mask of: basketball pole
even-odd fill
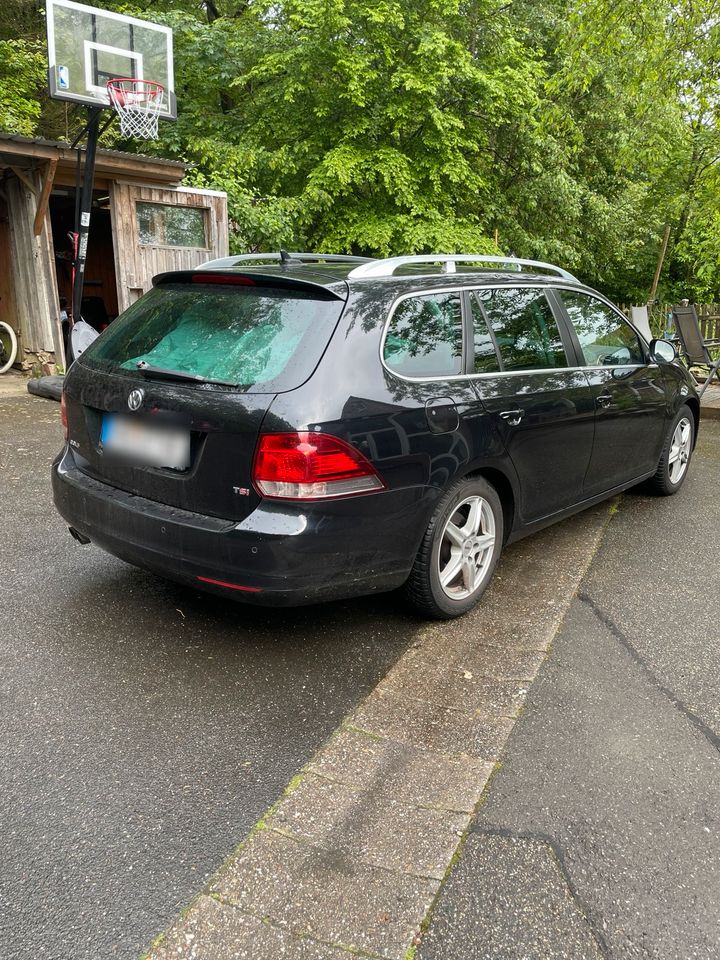
[[[88,240],[90,225],[96,155],[100,129],[100,119],[103,107],[90,107],[87,128],[87,140],[85,150],[85,160],[81,196],[77,220],[75,224],[76,248],[72,296],[72,324],[81,319],[81,311]],[[69,341],[68,353],[72,354],[72,348]],[[71,362],[74,357],[70,356],[67,363]]]

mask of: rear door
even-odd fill
[[[406,439],[406,463],[412,462],[415,477],[442,488],[471,460],[479,448],[487,448],[487,441],[480,437],[487,419],[466,370],[468,347],[464,317],[463,291],[417,292],[401,298],[394,305],[384,333],[382,348],[384,367],[393,380],[388,383],[392,394],[405,408],[393,416],[394,428]]]
[[[493,419],[516,469],[521,489],[520,514],[525,522],[531,522],[552,514],[582,499],[583,481],[591,458],[594,426],[593,399],[584,373],[577,369],[574,350],[565,329],[558,325],[550,302],[543,287],[521,286],[477,289],[470,296],[475,344],[475,389]]]
[[[589,497],[633,480],[655,469],[659,460],[666,427],[666,399],[664,379],[660,368],[648,361],[645,346],[636,332],[621,313],[599,298],[579,290],[557,289],[555,294],[567,317],[592,393],[595,410],[595,440],[584,483],[584,494]]]

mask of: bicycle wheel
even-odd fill
[[[15,361],[17,354],[17,338],[15,332],[7,323],[0,321],[0,374],[7,372]]]

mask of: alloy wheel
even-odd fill
[[[482,496],[471,496],[460,502],[447,521],[443,530],[438,557],[438,572],[441,587],[446,596],[454,600],[464,600],[474,593],[482,584],[491,566],[496,539],[495,519],[489,503]]]
[[[689,420],[684,416],[677,424],[673,433],[668,459],[669,476],[671,483],[678,484],[686,472],[690,456],[692,439],[692,429]]]

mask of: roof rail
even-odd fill
[[[226,268],[250,262],[278,262],[282,264],[297,262],[305,263],[322,262],[366,264],[372,261],[368,258],[345,255],[314,253],[292,252],[282,250],[277,252],[234,255],[209,261],[200,265],[197,269],[218,268]]]
[[[432,264],[443,263],[443,273],[456,273],[456,263],[487,263],[507,265],[519,270],[523,267],[541,268],[545,272],[552,273],[566,279],[576,281],[575,277],[567,271],[555,265],[539,261],[511,257],[480,255],[457,255],[417,255],[401,256],[367,262],[353,269],[348,275],[349,279],[385,278],[393,276],[396,269],[407,264]]]

